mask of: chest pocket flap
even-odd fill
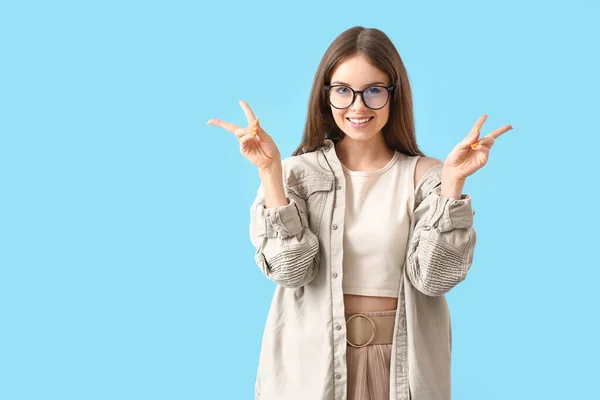
[[[312,232],[318,236],[321,221],[328,194],[333,190],[335,178],[331,175],[320,171],[310,170],[312,171],[304,171],[298,174],[290,173],[286,184],[290,192],[295,196],[303,200],[307,207],[305,211],[308,215],[304,215]]]

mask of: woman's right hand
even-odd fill
[[[247,128],[242,128],[230,123],[219,120],[211,119],[206,123],[208,124],[220,127],[234,134],[240,142],[240,153],[259,169],[259,172],[268,172],[281,165],[281,158],[279,150],[273,140],[260,126],[256,126],[257,120],[249,105],[244,101],[239,102],[244,111],[248,124]],[[253,134],[253,128],[257,127],[256,134]]]

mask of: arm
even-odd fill
[[[281,163],[276,163],[272,169],[263,171],[259,170],[259,174],[264,192],[265,198],[265,208],[280,207],[289,204],[289,202],[286,196],[282,178],[282,167]]]
[[[241,153],[258,168],[262,181],[255,200],[250,208],[250,238],[256,249],[255,259],[257,264],[268,278],[282,286],[294,288],[303,286],[315,278],[319,265],[319,242],[316,236],[308,227],[307,207],[303,199],[299,198],[292,193],[286,194],[283,182],[283,164],[279,150],[271,136],[260,127],[258,120],[246,102],[240,101],[248,122],[248,128],[243,128],[221,120],[209,120],[208,124],[219,126],[234,134],[238,138]]]
[[[443,164],[438,160],[433,164],[429,160],[427,172],[419,179],[415,193],[415,208],[414,213],[415,225],[407,256],[407,274],[413,286],[423,293],[430,296],[439,296],[448,292],[465,279],[472,263],[476,238],[473,222],[474,212],[471,207],[471,197],[465,194],[456,195],[462,191],[462,184],[458,182],[444,182],[444,191],[442,195],[442,178]]]
[[[284,287],[297,288],[307,284],[317,275],[319,264],[319,243],[315,234],[308,229],[307,208],[304,200],[291,193],[285,193],[281,169],[276,170],[268,174],[261,174],[261,183],[256,197],[250,210],[250,239],[256,249],[255,258],[256,263],[263,272],[267,278]]]

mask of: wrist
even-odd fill
[[[464,186],[466,182],[466,178],[461,177],[454,174],[448,171],[443,171],[441,179],[441,195],[448,198],[459,199],[462,197],[462,193]]]
[[[444,167],[442,170],[441,179],[448,181],[446,182],[460,183],[464,184],[466,181],[466,177],[464,177],[458,174],[452,170]]]
[[[280,174],[282,171],[282,166],[281,161],[277,161],[266,167],[258,168],[258,171],[260,176],[267,176],[276,174]]]
[[[289,202],[285,192],[283,181],[283,175],[281,163],[275,163],[268,168],[259,169],[259,173],[263,188],[265,197],[265,203],[264,207],[267,208],[278,207],[287,205]]]

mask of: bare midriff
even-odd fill
[[[395,310],[397,307],[397,299],[398,298],[355,295],[345,294],[344,297],[345,310],[350,311],[357,311],[361,312],[366,311],[384,311]]]

